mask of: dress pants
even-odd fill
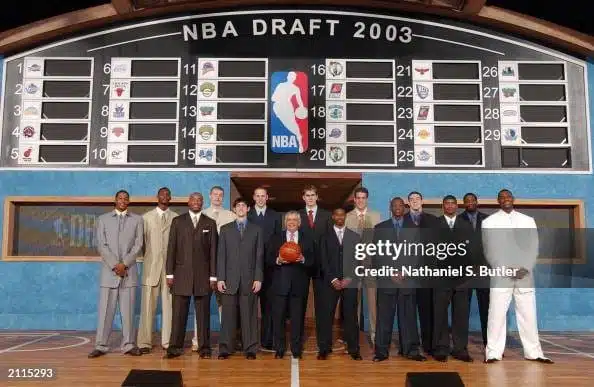
[[[158,300],[161,299],[161,307],[162,311],[161,320],[161,345],[164,349],[168,347],[171,333],[172,311],[172,296],[170,290],[166,282],[165,276],[163,276],[160,282],[157,286],[150,286],[142,285],[141,311],[139,328],[137,341],[140,348],[152,348],[152,342],[153,324]]]
[[[487,346],[487,333],[488,319],[488,315],[490,300],[490,288],[474,288],[477,300],[480,319],[482,339],[485,347]],[[472,288],[470,291],[470,297],[472,297]]]
[[[182,350],[184,345],[186,331],[186,327],[189,311],[190,296],[173,295],[172,322],[172,327],[169,345],[169,350],[175,349]],[[194,303],[197,326],[198,340],[198,352],[211,354],[210,333],[210,304],[211,292],[207,295],[203,296],[194,296]]]
[[[343,316],[342,324],[343,328],[343,338],[347,345],[347,350],[349,354],[357,354],[360,352],[359,339],[359,329],[357,311],[357,307],[359,288],[349,288],[338,291],[330,287],[328,294],[328,298],[325,306],[321,309],[316,311],[316,315],[320,314],[320,326],[318,336],[318,343],[319,351],[323,353],[328,353],[332,351],[333,337],[332,329],[336,310],[339,300],[342,300]]]
[[[525,358],[529,359],[544,358],[539,338],[536,314],[535,288],[492,288],[490,291],[490,300],[488,326],[488,341],[486,351],[486,358],[501,360],[505,347],[507,333],[506,320],[506,316],[513,296],[515,303],[515,309],[519,334],[522,344]]]
[[[243,349],[246,354],[250,353],[254,354],[257,352],[259,339],[257,310],[258,306],[258,296],[253,293],[243,295],[238,292],[237,294],[221,294],[222,312],[222,318],[221,333],[219,343],[219,354],[229,354],[233,352],[235,348],[234,341],[237,332],[238,310],[241,317],[241,336],[243,340]]]
[[[286,320],[289,314],[290,316],[291,330],[290,334],[291,340],[291,350],[294,355],[301,355],[303,351],[304,328],[304,324],[307,301],[307,295],[293,295],[289,293],[288,295],[275,295],[273,303],[273,318],[274,346],[276,351],[282,353],[286,352]]]
[[[273,347],[273,326],[272,305],[274,298],[274,294],[271,294],[270,284],[272,281],[272,275],[265,272],[261,291],[259,292],[259,296],[261,316],[261,338],[260,338],[262,347]]]
[[[109,340],[112,330],[113,320],[115,316],[116,308],[119,302],[123,336],[120,348],[123,354],[136,347],[135,339],[134,318],[134,311],[136,287],[120,287],[114,288],[100,287],[100,297],[98,309],[98,325],[96,333],[96,341],[95,348],[102,352],[109,352]]]
[[[447,356],[451,354],[468,354],[468,347],[469,321],[470,307],[470,293],[468,289],[445,288],[436,288],[434,291],[434,323],[433,340],[434,355],[442,355]],[[451,326],[453,348],[450,353],[450,344],[449,321],[448,311],[450,304],[452,313]]]

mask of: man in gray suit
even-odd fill
[[[118,301],[122,320],[123,338],[121,345],[121,351],[127,355],[140,356],[142,353],[135,343],[134,322],[135,290],[138,285],[138,271],[136,259],[140,255],[143,244],[143,221],[141,217],[128,211],[129,195],[127,191],[121,190],[115,194],[115,210],[100,216],[98,219],[96,236],[98,249],[102,260],[100,283],[100,298],[98,314],[98,322],[95,349],[89,354],[89,358],[95,358],[106,354],[109,350],[108,342],[112,329],[112,325]]]
[[[219,359],[227,359],[233,347],[232,342],[236,327],[238,304],[240,315],[243,345],[247,359],[255,359],[259,340],[258,321],[258,299],[257,294],[261,288],[263,277],[263,263],[264,255],[263,232],[259,226],[247,221],[248,205],[244,199],[238,197],[232,205],[237,216],[237,220],[221,227],[219,239],[217,259],[217,271],[218,289],[221,294],[222,312],[222,324],[219,345]]]

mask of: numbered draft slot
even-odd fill
[[[481,68],[481,61],[412,60],[412,81],[411,93],[413,101],[412,108],[402,107],[397,108],[397,118],[411,120],[413,124],[414,140],[414,151],[402,153],[400,156],[404,161],[413,162],[415,167],[484,167],[484,147],[485,135],[483,121],[498,118],[498,110],[483,109],[483,98],[487,98],[482,82],[483,74],[486,68]]]
[[[25,57],[24,68],[22,84],[17,85],[17,90],[22,97],[22,104],[17,107],[19,123],[13,134],[18,137],[18,147],[11,150],[11,158],[17,160],[18,164],[68,164],[73,165],[88,164],[89,148],[89,135],[92,106],[93,85],[92,78],[94,63],[94,58]]]
[[[109,95],[109,103],[102,108],[101,114],[108,117],[108,125],[101,129],[101,135],[107,137],[107,148],[104,155],[108,165],[177,165],[179,125],[180,112],[179,103],[181,63],[180,58],[112,58],[111,63],[105,65],[104,72],[111,74],[109,84],[104,85],[104,94]]]
[[[326,104],[324,108],[326,145],[323,155],[311,155],[326,160],[326,166],[396,166],[396,97],[398,92],[396,88],[396,68],[394,60],[369,59],[351,59],[329,58],[325,60],[325,97]]]
[[[534,62],[500,61],[498,65],[500,113],[501,129],[499,136],[502,164],[503,168],[545,168],[560,169],[571,168],[572,164],[571,155],[570,104],[565,64],[553,62]]]

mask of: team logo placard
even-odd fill
[[[197,146],[196,150],[195,165],[205,164],[216,164],[216,148],[213,146]]]
[[[326,129],[326,143],[342,143],[346,142],[346,125],[342,124],[330,124]]]
[[[500,115],[500,123],[520,123],[520,112],[518,104],[501,104]]]
[[[411,68],[412,78],[414,80],[432,80],[433,76],[432,71],[432,62],[420,61],[414,61],[413,59]]]
[[[500,102],[518,102],[519,100],[519,93],[518,84],[506,84],[502,83],[501,85],[500,83]]]
[[[127,145],[121,144],[108,144],[107,153],[106,164],[111,165],[116,165],[127,164],[128,160],[127,153]]]
[[[41,102],[39,101],[29,101],[25,100],[24,102],[23,100],[22,111],[22,115],[24,119],[41,119]]]
[[[414,132],[414,140],[415,144],[428,144],[434,142],[434,131],[432,126],[426,125],[415,125]]]
[[[270,114],[271,140],[271,150],[275,153],[304,153],[308,148],[308,131],[309,127],[308,122],[308,78],[306,72],[296,71],[281,71],[272,73],[270,84],[270,101],[271,105]]]
[[[40,140],[40,122],[21,122],[19,130],[19,143],[35,142]]]
[[[197,142],[208,142],[216,140],[216,124],[203,124],[198,127]]]
[[[344,165],[346,162],[346,151],[345,146],[341,145],[327,145],[326,154],[327,154],[326,159],[326,165],[330,166],[337,165]]]
[[[41,78],[44,74],[44,60],[40,58],[26,58],[24,65],[24,77],[29,78]]]
[[[110,72],[111,78],[129,78],[131,75],[131,59],[112,59],[111,64]]]
[[[112,80],[110,85],[111,93],[111,99],[126,99],[130,98],[130,82],[121,80]]]
[[[346,87],[346,83],[342,82],[328,82],[326,86],[326,98],[329,99],[344,99],[345,97]]]
[[[217,96],[218,90],[216,81],[201,81],[198,86],[199,90],[198,91],[199,99],[215,99]]]
[[[128,141],[129,133],[128,123],[116,123],[108,125],[108,142],[124,142]]]
[[[414,162],[415,166],[433,166],[435,162],[434,159],[434,149],[430,147],[422,147],[415,149],[415,158]]]
[[[327,79],[345,79],[346,61],[342,60],[332,59],[327,59],[326,62],[326,66],[325,70]]]
[[[414,116],[414,122],[421,122],[419,123],[428,122],[433,122],[433,112],[432,105],[428,104],[413,104]]]
[[[35,164],[39,163],[39,149],[38,145],[30,144],[26,144],[19,147],[18,164]]]
[[[217,60],[208,58],[200,58],[198,62],[198,79],[210,79],[218,77],[218,64]]]
[[[503,127],[501,133],[501,145],[520,145],[521,141],[520,128],[518,127]]]
[[[345,104],[339,103],[335,103],[337,104],[331,104],[327,106],[326,116],[328,121],[340,121],[345,119],[346,115],[346,109]]]
[[[433,99],[432,90],[432,84],[430,83],[416,83],[414,84],[413,95],[413,100],[418,101],[429,101]]]
[[[517,63],[513,62],[499,62],[498,69],[499,75],[499,79],[502,80],[518,80],[517,67]]]
[[[197,106],[197,111],[198,119],[197,117],[198,122],[203,121],[213,121],[217,120],[217,102],[199,102]]]
[[[115,121],[128,119],[129,107],[127,102],[123,102],[116,101],[118,102],[110,102],[110,119]]]

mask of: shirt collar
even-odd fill
[[[317,205],[311,208],[306,207],[305,210],[307,215],[308,214],[309,214],[310,209],[312,211],[313,211],[314,216],[317,212],[318,207]]]
[[[346,227],[344,225],[342,228],[337,226],[338,225],[334,225],[333,227],[335,231],[336,232],[340,232],[338,231],[344,232],[344,231]]]
[[[115,215],[119,215],[123,216],[127,215],[128,211],[127,213],[127,210],[126,210],[122,212],[118,211],[120,210],[114,209],[114,211]]]
[[[261,208],[258,208],[256,205],[254,208],[256,212],[256,215],[260,215],[258,214],[262,213],[262,215],[265,215],[267,207],[265,206]]]
[[[156,210],[159,215],[163,215],[163,214],[168,212],[169,211],[168,207],[166,210],[162,210],[160,207],[156,207]]]
[[[356,212],[357,216],[361,216],[361,215],[365,216],[367,211],[367,207],[362,211],[361,211],[357,208],[356,207]]]
[[[193,211],[188,211],[190,215],[192,218],[196,218],[199,219],[200,217],[201,211],[196,213],[191,212]]]
[[[243,223],[244,227],[247,223],[247,218],[245,218],[242,220],[236,219],[236,224],[238,225]]]

